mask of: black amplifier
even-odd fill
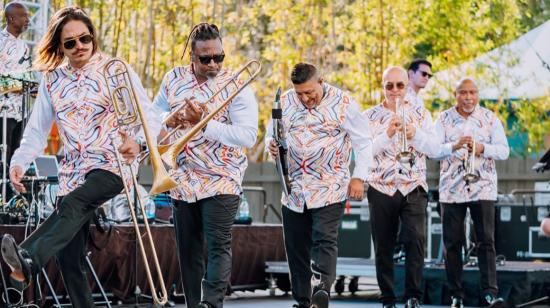
[[[338,242],[338,257],[363,258],[369,258],[373,256],[372,251],[371,227],[370,220],[370,215],[367,198],[362,201],[351,201],[346,205],[346,209],[339,229]]]

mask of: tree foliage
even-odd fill
[[[91,15],[100,33],[101,49],[112,55],[127,59],[142,78],[144,86],[154,95],[164,74],[174,66],[185,65],[189,62],[188,55],[182,55],[183,46],[192,25],[204,21],[218,24],[222,32],[228,67],[236,68],[250,58],[261,59],[264,71],[254,86],[260,106],[261,131],[256,149],[251,152],[253,159],[261,159],[263,154],[262,136],[270,114],[271,102],[277,87],[289,88],[289,71],[298,61],[308,61],[320,67],[326,80],[347,90],[365,107],[381,101],[381,75],[384,68],[391,64],[406,66],[411,59],[423,56],[434,64],[434,71],[447,69],[510,41],[523,32],[546,20],[550,15],[548,1],[522,0],[405,0],[401,1],[367,0],[301,0],[216,0],[208,1],[186,0],[77,0],[72,2],[86,9]],[[524,112],[517,117],[524,130],[529,130],[529,126],[521,122],[533,120],[527,115],[535,111],[517,107],[512,110]],[[502,101],[492,106],[504,119],[508,109]],[[54,9],[60,8],[66,1],[53,0]],[[452,102],[443,102],[438,108],[448,107]],[[533,136],[535,142],[540,142],[541,138]]]

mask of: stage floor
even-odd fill
[[[499,290],[499,295],[505,299],[512,306],[545,296],[550,288],[550,263],[536,262],[509,261],[497,267],[497,275]],[[424,271],[424,303],[439,305],[445,305],[450,304],[450,295],[446,286],[445,266],[427,262]],[[340,285],[340,290],[348,290],[349,286],[350,276],[375,277],[375,268],[374,261],[370,259],[346,258],[339,258],[337,264],[337,276],[345,276],[344,286]],[[481,295],[479,280],[479,270],[477,266],[465,266],[463,277],[463,286],[466,294],[465,305],[478,306]],[[395,266],[395,290],[398,297],[402,296],[404,292],[405,271],[404,264],[398,262]],[[266,272],[278,275],[288,274],[288,267],[287,262],[266,262]]]

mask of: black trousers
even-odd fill
[[[231,243],[232,237],[231,230],[241,198],[236,195],[219,195],[213,197],[202,199],[194,203],[176,200],[173,205],[173,214],[179,261],[187,307],[194,308],[202,301],[206,301],[215,307],[223,307],[223,301],[231,275],[232,258]],[[204,245],[205,239],[207,250],[207,264],[205,269]]]
[[[336,265],[338,253],[337,240],[339,227],[343,216],[345,201],[314,209],[305,209],[303,213],[294,212],[286,207],[282,207],[284,239],[291,280],[292,296],[298,303],[309,306],[312,294],[320,288],[330,293],[330,289],[335,279]],[[312,276],[314,285],[312,290]]]
[[[11,118],[7,118],[6,143],[7,167],[7,172],[9,173],[9,165],[14,152],[20,145],[21,138],[22,122]],[[6,187],[6,196],[2,196],[6,202],[10,200],[13,195],[13,192],[8,184]],[[3,128],[1,114],[0,115],[0,143],[3,143]],[[5,174],[8,180],[9,178],[9,174]],[[1,166],[0,167],[0,176],[2,171]],[[1,161],[1,155],[0,158]]]
[[[479,268],[481,275],[481,286],[484,294],[490,294],[496,297],[498,291],[496,275],[496,256],[494,239],[495,217],[495,201],[480,200],[478,201],[463,203],[442,203],[443,233],[443,239],[446,251],[445,261],[447,278],[450,291],[452,296],[456,296],[464,298],[464,293],[462,287],[462,273],[463,269],[462,248],[465,243],[465,229],[464,222],[467,209],[470,208],[470,215],[472,219],[476,238],[476,245]]]
[[[375,260],[377,280],[381,291],[381,301],[385,304],[394,303],[396,299],[394,292],[394,267],[393,256],[400,220],[401,222],[401,239],[404,245],[406,257],[405,262],[405,300],[413,297],[421,300],[423,295],[422,285],[425,248],[427,193],[420,186],[404,197],[398,190],[392,197],[369,187],[367,194],[371,216],[371,224],[375,253]]]
[[[37,274],[52,256],[56,256],[63,277],[64,283],[71,300],[73,307],[94,307],[90,288],[87,279],[85,257],[90,221],[94,217],[96,208],[122,191],[123,185],[120,177],[108,171],[96,169],[88,173],[85,181],[82,185],[58,200],[58,207],[20,246],[27,251],[33,261],[33,274]]]

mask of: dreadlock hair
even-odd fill
[[[215,24],[203,23],[199,23],[193,27],[186,41],[182,56],[182,60],[185,55],[189,43],[191,40],[191,51],[195,50],[196,42],[199,41],[203,41],[215,39],[222,41],[219,29]]]

